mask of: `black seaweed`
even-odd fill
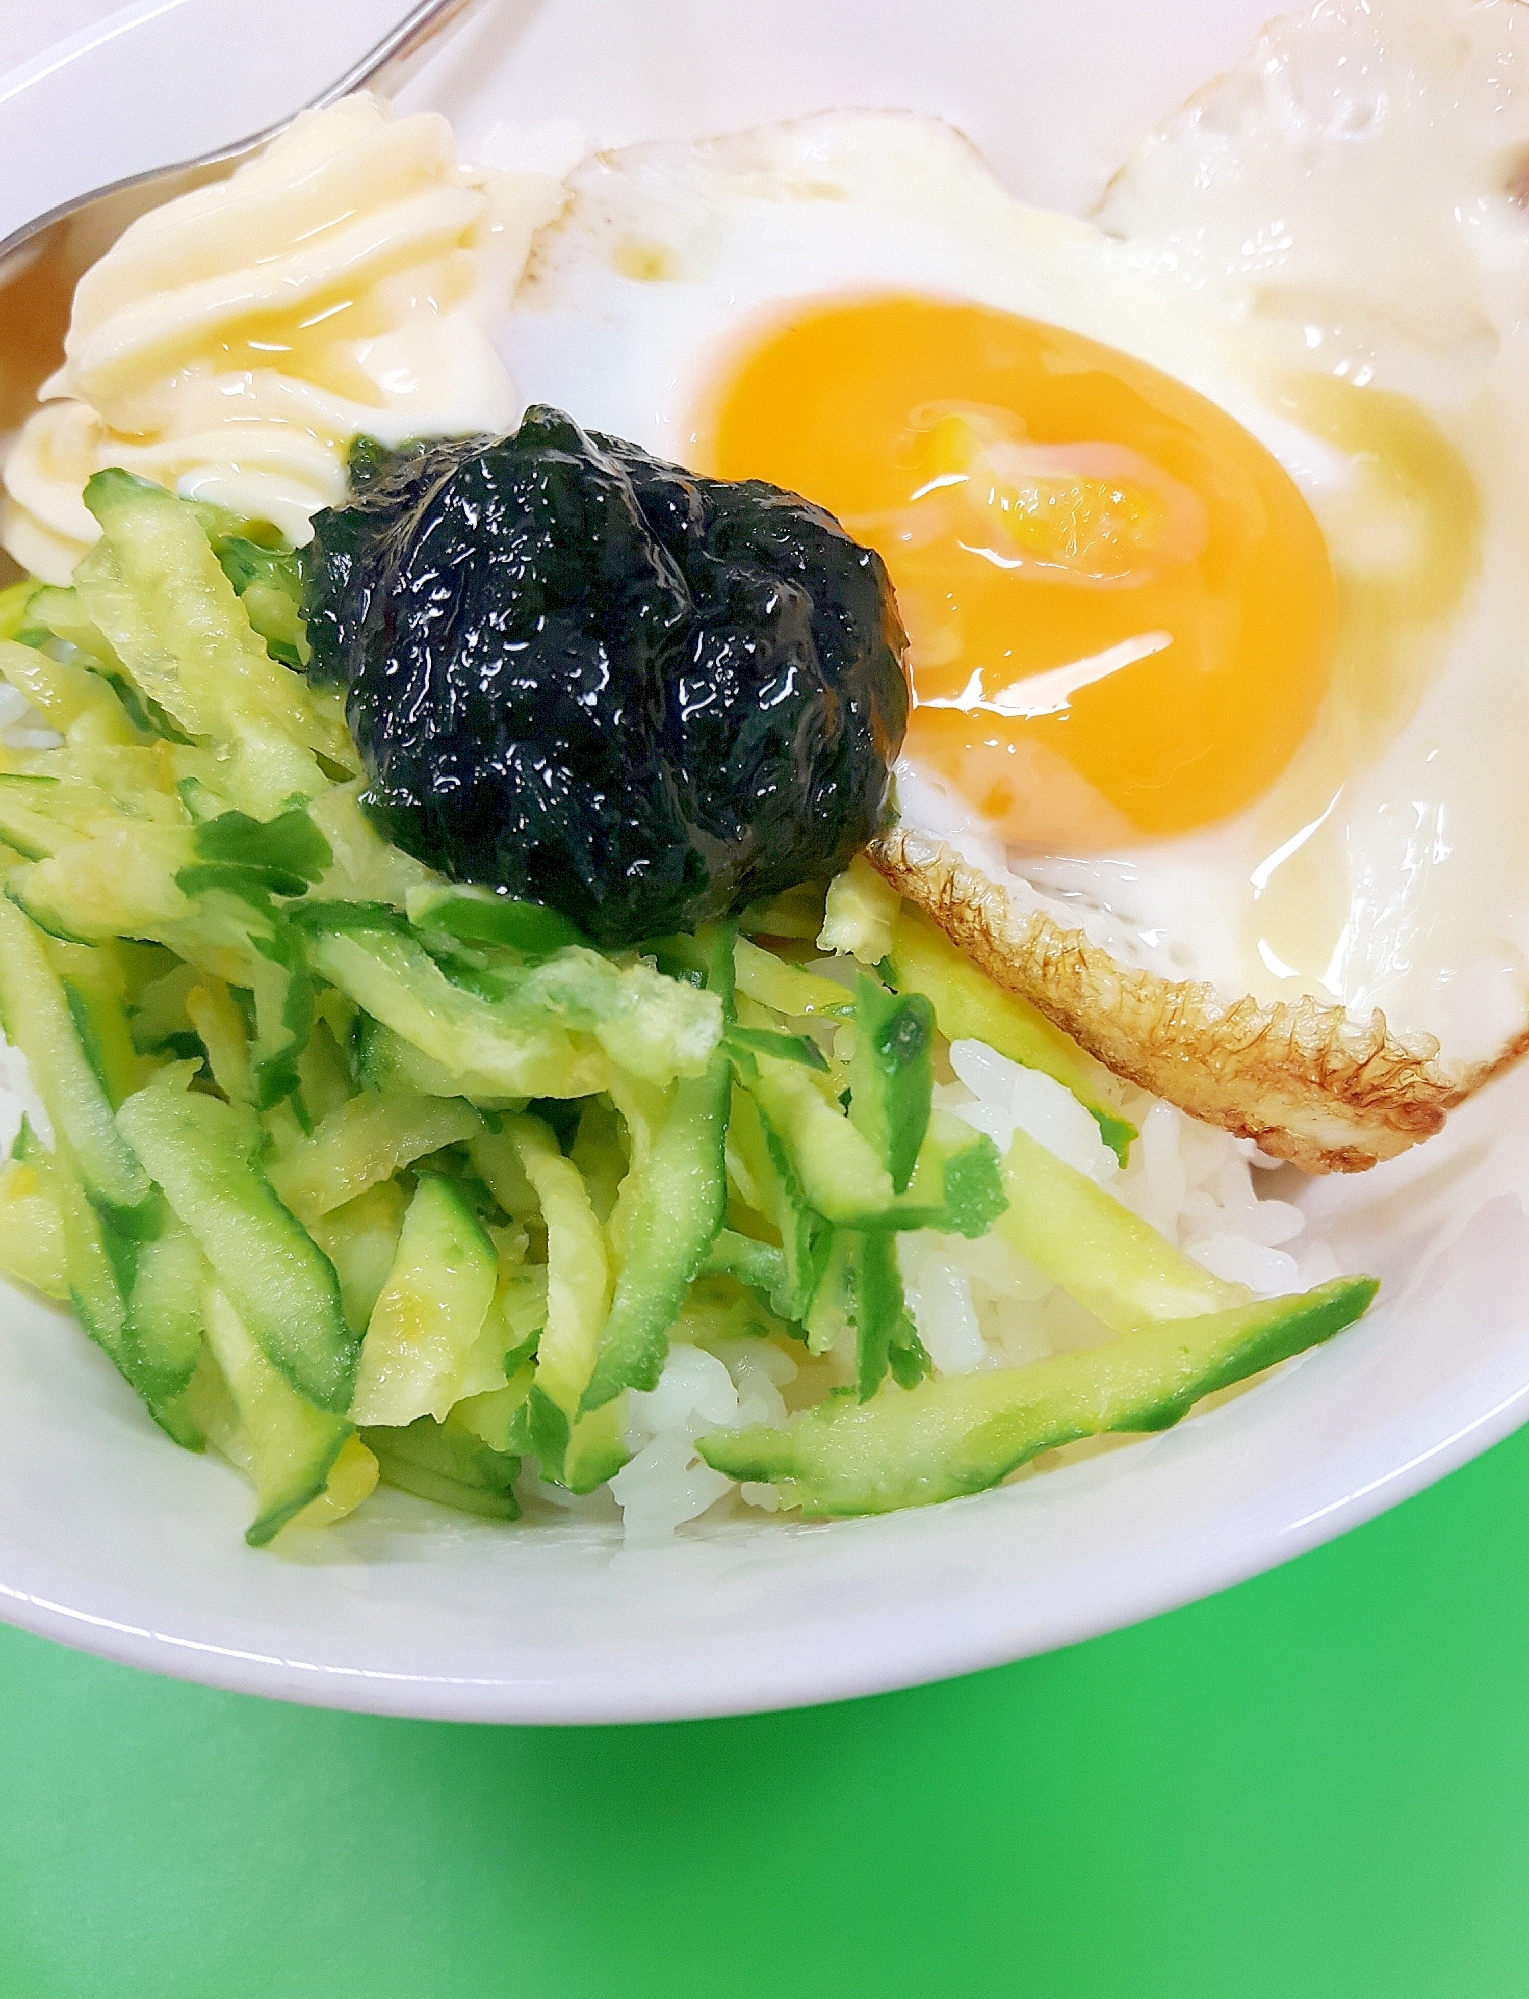
[[[686,929],[840,867],[878,828],[908,713],[903,632],[883,565],[819,508],[762,483],[703,479],[577,425],[556,410],[533,407],[514,437],[430,443],[392,454],[365,442],[352,455],[353,504],[318,514],[303,564],[312,678],[346,688],[348,718],[369,775],[368,808],[389,838],[455,879],[491,883],[551,905],[607,947]]]

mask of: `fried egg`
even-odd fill
[[[1521,577],[1529,538],[1529,94],[1518,44],[1529,22],[1513,0],[1335,3],[1269,30],[1250,58],[1146,142],[1087,222],[1021,206],[950,127],[912,114],[829,114],[701,145],[650,144],[595,157],[574,173],[564,215],[539,237],[502,345],[521,393],[703,472],[767,479],[819,501],[885,558],[908,630],[915,707],[897,776],[898,819],[872,857],[988,968],[1131,1079],[1308,1167],[1364,1167],[1438,1128],[1446,1108],[1529,1040],[1529,791],[1520,774],[1529,703]]]

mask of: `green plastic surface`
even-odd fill
[[[1211,1601],[1076,1649],[933,1688],[825,1709],[702,1724],[565,1731],[459,1728],[328,1714],[175,1685],[0,1631],[0,1993],[7,1999],[648,1999],[1401,1999],[1521,1999],[1529,1990],[1529,1430],[1426,1495],[1326,1549]]]

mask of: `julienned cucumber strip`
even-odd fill
[[[90,1199],[128,1233],[146,1219],[151,1190],[147,1173],[117,1125],[109,1096],[83,1045],[64,985],[52,968],[40,933],[12,903],[0,896],[0,1007],[7,1033],[25,1055],[30,1073],[60,1142],[67,1147]]]
[[[174,878],[193,856],[187,828],[142,820],[101,817],[88,831],[67,834],[44,850],[44,858],[14,872],[7,884],[7,894],[42,928],[55,935],[95,940],[123,937],[168,940],[193,911]],[[16,830],[8,826],[4,784],[0,784],[0,834],[20,845]]]
[[[176,885],[197,903],[186,927],[201,933],[194,942],[203,948],[225,939],[243,961],[237,980],[254,993],[257,1035],[249,1058],[254,1108],[268,1111],[298,1089],[298,1065],[313,1024],[314,989],[300,938],[283,911],[276,907],[260,871],[212,861],[180,870]]]
[[[974,1131],[948,1111],[930,1113],[929,1125],[911,1181],[904,1193],[880,1209],[849,1217],[845,1225],[876,1233],[925,1229],[975,1239],[985,1235],[1008,1203],[999,1156],[992,1138]]]
[[[996,1232],[1111,1329],[1122,1334],[1153,1321],[1221,1311],[1246,1303],[1246,1289],[1223,1281],[1186,1256],[1104,1190],[1021,1131],[1017,1131],[1003,1163],[1002,1184],[1008,1205],[995,1224]]]
[[[153,1252],[158,1236],[174,1224],[157,1192],[135,1218],[136,1235],[125,1234],[93,1204],[66,1146],[49,1157],[48,1175],[57,1200],[67,1296],[85,1332],[104,1351],[156,1421],[176,1443],[199,1450],[204,1440],[199,1426],[180,1401],[197,1356],[184,1365],[187,1340],[179,1304],[168,1306],[175,1323],[162,1322],[158,1307],[169,1304],[157,1283]]]
[[[539,1463],[542,1477],[578,1494],[591,1492],[611,1478],[627,1462],[622,1401],[615,1400],[581,1416],[570,1425],[562,1409],[533,1384],[526,1397],[522,1421],[515,1426],[514,1447],[518,1454],[534,1454]]]
[[[521,1109],[527,1100],[524,1095],[507,1094],[497,1089],[476,1087],[483,1079],[467,1074],[453,1075],[440,1063],[359,1009],[349,1039],[350,1052],[358,1075],[368,1087],[381,1093],[421,1094],[444,1098],[464,1098],[470,1103],[484,1109]]]
[[[612,1301],[612,1280],[607,1242],[581,1172],[562,1152],[550,1128],[536,1117],[507,1118],[502,1133],[473,1141],[472,1160],[507,1212],[524,1211],[524,1191],[533,1192],[548,1233],[546,1321],[538,1342],[534,1380],[525,1403],[522,1449],[537,1456],[543,1475],[577,1492],[591,1491],[618,1470],[626,1457],[620,1402],[613,1398],[581,1414],[581,1406],[597,1362]]]
[[[203,1348],[202,1293],[208,1278],[207,1262],[193,1235],[174,1217],[167,1214],[158,1235],[138,1248],[123,1335],[124,1371],[158,1417],[188,1386]]]
[[[466,885],[417,888],[408,894],[405,907],[411,924],[423,930],[436,930],[454,939],[510,948],[530,956],[547,955],[565,946],[588,942],[576,926],[546,905],[516,899],[491,889]]]
[[[601,1331],[597,1358],[580,1406],[586,1414],[608,1404],[627,1387],[653,1388],[667,1359],[668,1333],[721,1227],[727,1203],[726,1140],[733,1068],[723,1036],[702,1076],[681,1078],[664,1090],[613,1070],[610,1097],[626,1128],[628,1165],[618,1187],[607,1231],[616,1253],[618,1272],[609,1315]],[[733,952],[737,931],[731,923],[704,927],[692,941],[707,993],[724,1027],[731,1025],[734,1007]]]
[[[697,1078],[705,1073],[722,1034],[722,1013],[716,994],[664,976],[643,961],[620,966],[587,947],[565,947],[521,974],[509,1003],[527,1009],[531,1018],[541,1015],[562,1021],[569,1029],[595,1035],[611,1060],[654,1085],[665,1086],[677,1078]]]
[[[792,1018],[852,1019],[855,1005],[850,994],[836,983],[787,963],[775,955],[740,936],[735,947],[735,973],[738,994]]]
[[[125,1374],[124,1333],[126,1314],[125,1288],[131,1283],[133,1258],[125,1241],[109,1237],[101,1215],[91,1201],[82,1175],[65,1144],[55,1153],[55,1175],[61,1213],[69,1299],[86,1332]],[[152,1198],[140,1212],[146,1216],[153,1211]]]
[[[41,776],[0,773],[0,838],[25,858],[35,862],[52,855],[83,836],[78,827],[65,823],[50,812],[41,809],[45,798],[43,787],[56,785],[57,780]]]
[[[0,638],[0,672],[58,732],[67,734],[73,743],[130,745],[140,740],[118,697],[103,676],[78,663],[58,660],[30,645],[19,645]]]
[[[239,812],[226,812],[196,827],[192,842],[200,861],[242,866],[260,872],[273,893],[299,896],[312,884],[318,882],[333,861],[331,848],[305,809],[293,808],[264,822]]]
[[[295,669],[305,667],[311,657],[301,612],[302,584],[296,556],[265,523],[254,523],[214,503],[191,502],[226,577],[238,593],[254,629],[262,636],[272,657]]]
[[[307,812],[329,846],[334,860],[319,889],[326,898],[376,902],[402,907],[413,890],[440,886],[440,877],[414,857],[387,842],[372,823],[360,803],[364,780],[334,785],[309,802]]]
[[[472,1080],[472,1094],[570,1097],[594,1093],[604,1081],[604,1065],[593,1048],[585,1055],[571,1036],[591,1036],[612,1060],[657,1085],[703,1073],[721,1037],[721,1014],[715,996],[664,976],[646,963],[617,964],[590,949],[568,945],[530,967],[503,950],[451,950],[449,937],[411,932],[390,909],[312,901],[293,913],[310,937],[313,964],[358,1003],[455,1075]]]
[[[758,1060],[758,1076],[749,1083],[750,1093],[789,1152],[794,1173],[810,1206],[829,1220],[852,1225],[860,1216],[888,1209],[895,1199],[891,1174],[869,1141],[824,1095],[808,1070],[765,1056]]]
[[[1022,1065],[1042,1071],[1067,1087],[1094,1116],[1106,1143],[1124,1165],[1136,1129],[1101,1101],[1084,1051],[1025,1000],[998,987],[926,918],[905,905],[897,925],[891,957],[892,980],[900,992],[923,994],[933,1004],[939,1027],[948,1040],[975,1038]]]
[[[1092,1350],[1068,1353],[1018,1369],[930,1379],[907,1391],[889,1387],[865,1404],[842,1392],[780,1429],[760,1427],[703,1436],[697,1446],[707,1463],[735,1479],[773,1483],[785,1505],[815,1516],[875,1513],[938,1502],[989,1487],[1042,1451],[1109,1431],[1157,1431],[1173,1425],[1199,1400],[1333,1336],[1364,1313],[1378,1286],[1368,1278],[1343,1278],[1309,1293],[1163,1323]]]
[[[385,1179],[357,1197],[307,1224],[310,1233],[337,1271],[348,1326],[362,1338],[395,1259],[406,1207],[404,1191],[396,1179]]]
[[[787,1276],[783,1252],[777,1247],[724,1228],[715,1237],[702,1269],[706,1273],[721,1273],[730,1275],[765,1294],[772,1302],[787,1297]]]
[[[0,1270],[55,1300],[67,1299],[69,1291],[62,1210],[53,1157],[34,1135],[25,1117],[10,1158],[0,1170]]]
[[[217,965],[233,982],[255,992],[257,1025],[252,1071],[256,1108],[269,1108],[296,1088],[297,1065],[311,1025],[313,990],[299,940],[268,891],[272,872],[225,862],[187,859],[196,849],[189,829],[126,822],[70,847],[56,859],[17,871],[7,888],[11,898],[40,926],[57,935],[97,937],[127,934],[160,941],[190,960]]]
[[[338,1414],[322,1412],[294,1390],[271,1363],[225,1292],[216,1285],[208,1287],[203,1302],[208,1340],[235,1405],[256,1489],[256,1516],[244,1537],[251,1546],[263,1546],[324,1490],[331,1471],[354,1428]]]
[[[796,1063],[819,1073],[827,1073],[828,1065],[816,1043],[810,1037],[789,1035],[776,1031],[730,1025],[724,1036],[724,1047],[736,1066],[748,1076],[757,1076],[757,1057],[761,1054]]]
[[[731,1084],[731,1064],[720,1048],[703,1077],[676,1082],[646,1160],[633,1159],[631,1172],[641,1175],[628,1220],[626,1256],[618,1275],[611,1310],[600,1336],[598,1356],[581,1404],[586,1411],[601,1407],[627,1387],[654,1388],[668,1353],[668,1332],[723,1223],[727,1197],[725,1151]]]
[[[313,968],[378,1020],[439,1065],[470,1095],[513,1097],[579,1097],[603,1088],[609,1068],[601,1048],[576,1041],[564,1028],[549,1022],[528,1027],[507,1019],[501,1008],[452,984],[419,942],[378,929],[355,932],[317,928],[315,912],[303,911],[309,961]]]
[[[749,1205],[781,1235],[781,1279],[767,1292],[772,1309],[788,1321],[804,1321],[819,1281],[825,1249],[826,1226],[810,1206],[795,1173],[791,1157],[782,1139],[750,1093],[735,1090],[727,1137],[728,1167]]]
[[[406,1426],[425,1415],[441,1422],[461,1395],[469,1359],[495,1295],[498,1273],[495,1248],[457,1190],[437,1174],[422,1177],[406,1216],[395,1261],[374,1308],[363,1345],[351,1413],[358,1425]]]
[[[125,985],[117,944],[80,945],[54,940],[45,947],[45,953],[59,977],[80,1044],[114,1111],[139,1086],[142,1066],[132,1040],[126,1016]]]
[[[809,1349],[817,1354],[831,1350],[846,1326],[855,1333],[856,1389],[861,1402],[869,1400],[890,1370],[898,1384],[907,1389],[929,1372],[930,1362],[907,1311],[892,1234],[839,1229],[834,1233],[826,1267],[810,1311],[807,1327]]]
[[[216,1087],[230,1103],[254,1107],[255,1093],[251,1071],[248,1029],[243,1010],[234,999],[227,985],[209,975],[185,992],[184,1013],[202,1047],[179,1047],[179,1036],[165,1051],[186,1060],[204,1051]]]
[[[340,1416],[349,1409],[358,1359],[358,1346],[346,1324],[335,1270],[276,1194],[255,1161],[261,1137],[253,1119],[214,1098],[188,1092],[194,1064],[173,1064],[121,1108],[119,1125],[180,1219],[198,1240],[235,1312],[271,1363],[314,1407]]]
[[[507,1520],[519,1518],[519,1507],[511,1487],[520,1470],[520,1458],[495,1450],[453,1417],[442,1423],[425,1415],[405,1427],[367,1428],[362,1439],[375,1454],[385,1483],[466,1512]]]
[[[270,1168],[270,1180],[280,1200],[306,1225],[343,1206],[413,1162],[450,1145],[472,1140],[484,1131],[483,1119],[468,1105],[458,1100],[418,1095],[378,1097],[365,1092],[340,1104],[311,1135],[298,1142]]]
[[[15,642],[18,633],[27,629],[31,623],[30,607],[41,586],[33,578],[26,577],[0,589],[0,638]]]
[[[894,1192],[900,1196],[908,1186],[929,1124],[933,1082],[932,1055],[935,1019],[932,1004],[920,994],[892,995],[876,980],[862,974],[857,982],[855,1050],[850,1067],[850,1119],[871,1144],[890,1172]]]
[[[85,487],[85,502],[102,527],[102,538],[76,571],[76,586],[85,610],[104,634],[143,694],[155,700],[188,734],[230,742],[259,737],[255,758],[274,803],[297,792],[312,795],[318,771],[303,751],[319,751],[343,767],[354,768],[354,752],[342,727],[314,703],[301,676],[272,659],[214,555],[197,516],[165,490],[114,469],[96,474]]]

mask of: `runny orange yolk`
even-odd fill
[[[1083,851],[1185,831],[1234,813],[1266,791],[1305,737],[1326,691],[1336,627],[1335,585],[1323,537],[1302,495],[1272,455],[1219,407],[1154,368],[1079,335],[992,309],[909,296],[876,296],[823,306],[770,332],[733,367],[701,428],[702,468],[727,478],[761,478],[817,501],[886,560],[907,632],[915,703],[905,752],[947,780],[1012,843],[1046,850]]]

